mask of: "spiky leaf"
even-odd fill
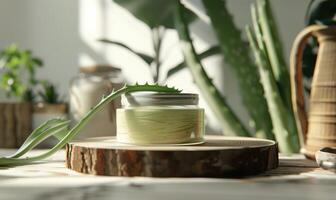
[[[246,30],[250,44],[250,45],[253,50],[260,75],[262,84],[265,91],[265,95],[269,109],[274,128],[274,132],[276,139],[279,144],[280,151],[284,153],[297,153],[299,150],[299,143],[294,116],[288,109],[288,108],[280,97],[278,88],[271,68],[270,63],[264,48],[259,46],[256,37],[250,28],[251,27],[247,27]]]
[[[241,93],[242,100],[251,118],[251,124],[255,126],[256,134],[259,137],[274,139],[270,117],[268,111],[267,104],[263,95],[263,89],[259,81],[259,77],[257,71],[257,69],[249,55],[249,48],[247,48],[247,44],[242,38],[241,33],[234,23],[232,15],[229,13],[224,0],[203,0],[204,7],[211,20],[213,28],[219,41],[220,46],[223,54],[224,59],[229,65],[237,77]]]
[[[209,77],[205,71],[195,50],[189,33],[188,26],[187,22],[184,15],[186,8],[179,2],[176,9],[175,16],[176,29],[177,29],[180,40],[180,44],[186,63],[190,70],[195,82],[212,110],[215,114],[219,120],[224,130],[226,135],[232,135],[249,136],[249,133],[244,127],[232,110],[228,105],[223,97],[214,85]]]

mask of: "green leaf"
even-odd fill
[[[202,60],[211,56],[221,53],[221,50],[219,46],[214,46],[204,51],[198,55],[201,60]],[[182,62],[173,67],[167,72],[166,79],[167,79],[176,73],[180,71],[186,67],[185,62]]]
[[[43,61],[41,59],[37,58],[32,58],[32,63],[35,65],[40,67],[43,66]]]
[[[136,51],[126,45],[119,42],[106,39],[101,39],[98,41],[103,42],[109,44],[118,45],[116,46],[122,47],[132,53],[137,56],[141,59],[146,63],[149,65],[153,62],[154,58],[153,57]]]
[[[69,126],[69,121],[67,121],[63,119],[51,119],[41,125],[30,134],[29,136],[17,151],[16,153],[9,157],[12,158],[16,158],[20,157],[26,153],[40,143],[45,139],[54,134],[59,132],[63,133],[64,131],[62,130],[67,130],[68,124]]]
[[[30,101],[34,99],[33,87],[36,85],[37,81],[35,77],[36,68],[43,62],[38,58],[33,57],[31,50],[20,50],[15,43],[3,49],[0,53],[1,57],[0,64],[4,72],[0,74],[1,80],[1,88],[6,90],[8,96],[16,96],[19,100]],[[6,74],[10,74],[12,75],[11,79],[6,80]]]
[[[18,69],[21,63],[21,60],[19,56],[13,55],[12,57],[11,55],[7,61],[7,67],[11,69],[15,69],[14,70]]]
[[[44,102],[51,103],[55,103],[59,102],[59,93],[58,93],[56,88],[53,84],[46,80],[41,80],[43,81],[39,81],[40,85],[42,86],[42,90],[38,91],[38,95],[41,97]]]
[[[130,12],[137,18],[146,24],[152,29],[159,26],[164,26],[165,28],[169,28],[173,29],[174,27],[173,13],[176,5],[176,0],[113,0],[118,4],[126,9]],[[188,10],[185,11],[186,19],[189,23],[195,19],[196,19],[196,15]]]
[[[20,95],[22,99],[21,100],[25,102],[33,102],[35,98],[35,95],[32,89],[33,88],[27,88],[27,89],[23,91],[23,95]]]

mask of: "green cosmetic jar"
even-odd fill
[[[123,107],[118,109],[116,114],[117,118],[117,141],[123,143],[144,145],[151,144],[189,145],[203,143],[204,141],[204,110],[198,106],[198,95],[189,93],[173,94],[143,93],[132,93],[125,96],[123,100]]]

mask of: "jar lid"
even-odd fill
[[[108,65],[92,65],[90,66],[81,66],[79,70],[81,71],[79,72],[88,73],[102,73],[117,72],[115,73],[121,72],[121,69],[119,68]]]
[[[126,94],[127,103],[128,102],[130,106],[141,106],[160,105],[198,105],[198,94],[190,93],[171,94],[167,93],[161,93],[141,92],[137,92],[139,93]]]

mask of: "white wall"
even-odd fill
[[[70,79],[76,75],[79,65],[94,63],[108,63],[122,68],[127,82],[146,82],[150,77],[147,67],[135,57],[120,48],[104,45],[96,41],[98,38],[105,37],[123,42],[142,52],[152,54],[150,38],[150,33],[146,26],[135,19],[128,13],[110,0],[29,0],[0,0],[0,48],[16,41],[22,47],[31,49],[45,61],[45,67],[39,71],[38,76],[48,79],[57,84],[61,92],[66,95]],[[284,41],[286,54],[288,57],[291,44],[296,34],[303,26],[304,14],[309,0],[272,0],[273,9],[279,22],[281,35]],[[220,57],[215,57],[205,62],[210,75],[214,77],[215,82],[228,99],[238,113],[246,118],[246,114],[241,106],[234,75],[222,65]],[[192,24],[197,50],[202,50],[217,41],[206,20]],[[241,27],[251,22],[249,7],[252,0],[228,0],[229,9],[234,15],[236,23]],[[164,43],[164,55],[169,55],[164,66],[164,70],[183,59],[177,44],[177,39],[175,31],[170,31]],[[189,72],[185,70],[167,82],[173,84],[187,92],[199,92],[193,84]],[[209,119],[208,123],[213,127],[215,132],[220,132],[220,127],[207,108]],[[187,2],[198,9],[203,10],[199,0],[188,0]],[[206,107],[205,103],[201,100],[201,105]],[[0,98],[4,96],[0,93]]]
[[[34,54],[39,56],[44,60],[45,64],[44,68],[38,71],[37,76],[48,79],[57,84],[64,95],[67,90],[69,79],[77,72],[78,60],[78,52],[82,49],[80,45],[81,43],[78,32],[78,1],[38,0],[29,0],[25,1],[15,0],[0,0],[0,47],[2,48],[11,43],[18,43],[21,47],[33,50]]]

